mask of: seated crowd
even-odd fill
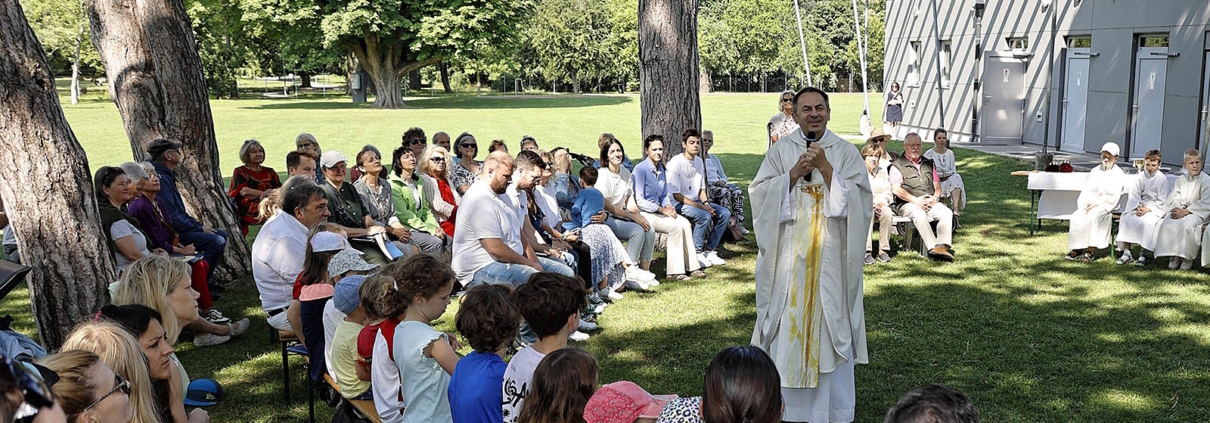
[[[657,233],[667,236],[667,280],[704,278],[704,269],[725,264],[718,253],[724,235],[743,238],[743,191],[729,182],[717,158],[709,155],[714,136],[690,128],[680,135],[683,152],[664,163],[665,138],[655,134],[642,141],[644,160],[631,168],[620,140],[602,135],[597,166],[585,166],[573,175],[569,150],[542,151],[532,137],[525,137],[515,158],[500,141],[481,163],[475,138],[465,133],[455,139],[459,157],[449,154],[449,136],[440,132],[427,147],[422,130],[411,128],[386,169],[378,149],[368,145],[355,155],[354,169],[340,151],[321,152],[315,136],[301,134],[286,159],[288,177],[283,185],[274,170],[264,166],[265,150],[255,139],[245,142],[228,192],[242,226],[261,225],[252,249],[253,277],[269,325],[295,334],[311,355],[311,380],[329,374],[346,400],[370,400],[382,422],[626,422],[781,421],[780,376],[767,354],[754,346],[724,348],[705,369],[703,397],[654,396],[629,381],[599,386],[597,362],[588,352],[568,347],[569,340],[584,340],[608,302],[622,300],[622,290],[646,291],[660,284],[650,269]],[[41,369],[59,376],[35,379],[53,390],[54,398],[37,400],[21,386],[29,411],[63,414],[68,422],[207,422],[209,415],[192,400],[193,384],[172,347],[188,331],[198,346],[217,345],[248,330],[249,319],[232,320],[214,309],[223,286],[211,280],[228,235],[205,226],[185,211],[173,171],[183,161],[180,142],[159,139],[148,145],[151,162],[99,168],[95,181],[102,223],[117,267],[108,305],[72,331],[59,352],[41,359]],[[880,163],[883,139],[867,145],[871,176],[886,178],[875,208],[890,216],[892,204],[928,229],[928,219],[949,221],[951,213],[941,202],[943,165],[921,155],[918,137],[887,171]],[[948,421],[978,421],[978,413],[963,394],[935,384],[911,392],[887,414],[887,421],[909,421],[926,414],[950,416]],[[456,293],[466,290],[454,321],[458,335],[433,329]],[[936,253],[949,246],[949,225],[937,225],[947,233],[925,238]],[[33,368],[14,360],[6,360],[9,376]],[[0,371],[0,389],[8,392],[20,378],[5,379]],[[463,358],[456,353],[464,340],[474,351]]]

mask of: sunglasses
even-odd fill
[[[446,160],[442,157],[431,157],[430,160],[431,162],[438,163],[444,163],[445,161]]]
[[[424,145],[426,144],[424,140],[418,139],[413,139],[406,144],[410,146],[413,145]]]
[[[475,144],[461,144],[460,147],[463,148],[477,148],[477,145]]]
[[[112,389],[84,408],[81,412],[86,411],[120,390],[126,395],[129,396],[131,388],[128,382],[119,374],[115,373],[115,380],[114,378],[115,385]]]
[[[788,103],[793,101],[793,99],[791,98],[783,98],[782,97],[781,102],[785,102]]]

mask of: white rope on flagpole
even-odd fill
[[[804,35],[802,25],[801,14],[799,8],[798,0],[794,0],[794,7],[795,9],[802,52],[804,62],[806,86],[813,86],[812,81]]]

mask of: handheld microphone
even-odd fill
[[[805,133],[805,137],[806,147],[809,149],[811,146],[811,144],[817,141],[817,135],[815,131],[810,131]],[[813,178],[812,173],[809,173],[803,177],[806,182],[811,182]]]

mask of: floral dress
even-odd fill
[[[248,225],[263,223],[259,218],[259,211],[260,197],[245,196],[240,194],[243,188],[249,188],[261,191],[280,188],[282,184],[276,171],[271,168],[262,166],[259,171],[254,171],[245,165],[235,168],[231,181],[228,194],[234,201],[243,232],[246,234]]]
[[[473,172],[466,168],[461,162],[453,166],[451,178],[451,182],[454,189],[456,189],[461,186],[471,186],[477,179],[477,175]],[[480,161],[475,161],[476,164],[480,166],[481,170],[482,162]]]

